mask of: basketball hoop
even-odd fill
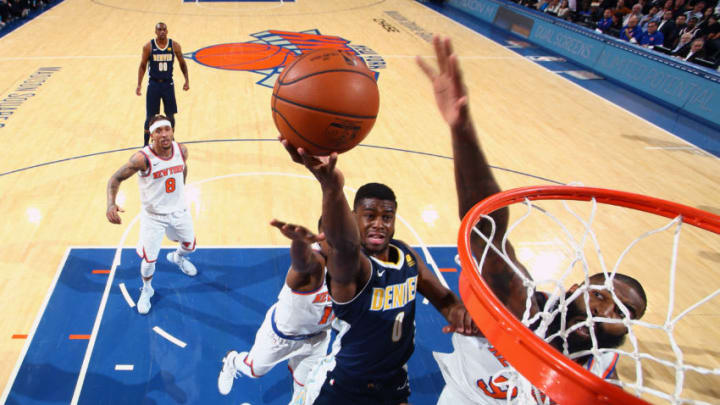
[[[522,322],[510,313],[494,294],[481,275],[482,261],[486,257],[478,258],[480,265],[475,261],[470,246],[470,237],[479,221],[494,211],[512,204],[524,202],[532,207],[531,201],[542,200],[567,200],[586,201],[629,208],[665,217],[716,233],[720,233],[720,216],[687,206],[659,199],[631,193],[596,188],[567,186],[535,186],[508,190],[489,197],[475,205],[465,216],[462,222],[458,239],[458,248],[462,269],[459,285],[460,293],[467,309],[485,336],[520,374],[539,390],[560,404],[648,404],[643,400],[617,386],[601,379],[555,349],[525,326]],[[705,299],[710,299],[718,295],[719,290]],[[641,393],[653,391],[640,389],[635,390]],[[713,374],[717,374],[719,370],[708,370]],[[667,399],[670,395],[660,396]],[[502,257],[501,251],[495,250]]]

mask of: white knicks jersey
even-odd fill
[[[172,141],[172,156],[166,160],[157,156],[149,146],[145,146],[140,152],[144,154],[149,164],[148,171],[139,172],[139,185],[141,201],[144,211],[153,214],[167,214],[187,208],[185,197],[183,172],[185,168],[185,159],[178,144]]]
[[[293,336],[311,335],[328,329],[334,317],[332,310],[332,306],[324,276],[321,288],[308,292],[293,291],[285,282],[279,294],[273,319],[273,327],[284,335]]]
[[[446,384],[447,393],[444,391],[438,404],[452,401],[453,405],[477,404],[492,405],[507,404],[508,392],[507,380],[510,375],[497,374],[503,369],[510,367],[509,363],[503,357],[489,342],[486,338],[460,335],[456,333],[451,337],[454,349],[454,353],[442,353],[434,352],[433,355],[438,364]],[[598,358],[593,356],[582,366],[594,374],[604,379],[608,378],[615,368],[619,356],[617,353],[605,352]],[[537,404],[556,404],[553,401],[535,389],[533,395]],[[515,389],[511,394],[511,398],[515,398],[518,394]]]

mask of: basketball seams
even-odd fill
[[[310,139],[303,136],[300,132],[296,130],[280,111],[278,111],[273,105],[272,111],[274,117],[280,117],[288,127],[300,138],[306,142],[320,149],[327,151],[332,151],[328,147],[318,144]]]
[[[318,49],[302,55],[283,69],[275,82],[271,99],[271,105],[274,122],[281,135],[291,144],[296,147],[302,147],[312,155],[326,155],[333,151],[341,153],[351,149],[362,141],[375,123],[379,110],[379,93],[374,72],[370,71],[357,55],[346,55],[336,50]],[[339,60],[340,55],[345,61]]]
[[[306,79],[310,77],[327,73],[339,73],[344,72],[362,75],[363,76],[375,82],[375,78],[363,72],[351,69],[333,69],[331,70],[326,70],[309,74],[298,78],[293,80],[294,81],[283,82],[284,77],[282,76],[278,78],[281,86],[294,84],[302,80]]]
[[[278,94],[272,94],[273,102],[272,106],[274,111],[277,111],[277,101],[278,99],[286,103],[309,110],[324,113],[341,117],[360,119],[376,119],[378,115],[363,116],[365,115],[354,115],[341,112],[334,111],[321,109],[322,108],[313,107],[298,103],[284,98],[277,95]]]

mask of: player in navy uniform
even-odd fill
[[[178,113],[174,90],[173,75],[173,62],[176,57],[185,80],[182,90],[189,91],[189,79],[187,66],[179,43],[167,37],[167,25],[160,21],[155,27],[156,38],[151,40],[144,45],[141,60],[139,67],[136,94],[141,97],[141,85],[148,63],[150,67],[146,99],[146,119],[144,125],[144,146],[148,145],[150,134],[148,129],[150,118],[160,113],[160,101],[162,100],[165,115],[171,123],[174,131],[175,127],[174,113]]]
[[[414,350],[415,314],[416,293],[421,292],[450,323],[442,331],[475,334],[477,330],[464,306],[455,294],[443,286],[413,250],[404,242],[393,239],[397,202],[391,189],[379,183],[369,183],[358,189],[352,211],[343,193],[344,177],[336,167],[337,154],[333,153],[330,157],[312,157],[301,148],[296,149],[281,137],[283,144],[295,162],[304,164],[320,182],[323,194],[322,211],[322,223],[330,249],[327,262],[329,280],[328,285],[339,327],[330,362],[324,362],[328,372],[314,373],[317,377],[307,384],[306,403],[325,404],[407,404],[410,391],[406,364]]]

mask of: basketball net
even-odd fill
[[[514,367],[504,368],[493,376],[496,385],[507,393],[507,403],[528,404],[575,403],[646,403],[638,397],[654,402],[707,404],[701,400],[692,398],[693,392],[684,389],[688,373],[717,388],[720,383],[720,367],[709,367],[690,363],[686,358],[686,349],[679,343],[675,333],[679,323],[702,307],[709,312],[714,306],[706,305],[720,294],[718,286],[705,288],[697,302],[676,311],[676,284],[681,236],[689,225],[716,233],[720,232],[720,217],[700,210],[649,197],[609,190],[567,186],[540,186],[505,191],[476,205],[465,217],[459,238],[459,257],[462,262],[461,295],[473,317],[485,336]],[[654,316],[658,322],[631,319],[629,310],[615,294],[612,281],[618,271],[629,275],[624,262],[640,245],[657,244],[652,238],[664,233],[672,246],[667,267],[667,304],[665,316]],[[509,237],[530,218],[538,215],[556,226],[556,231],[562,234],[567,262],[550,276],[534,274],[532,279],[527,277],[508,256],[507,249],[508,240],[512,239],[517,254],[519,250],[515,237]],[[620,253],[612,268],[608,266],[594,226],[598,220],[598,202],[652,213],[662,217],[654,223],[658,225],[634,238]],[[481,270],[491,250],[502,258],[522,281],[527,293],[525,311],[520,321],[524,330],[510,331],[509,324],[516,321],[484,284]],[[571,360],[592,356],[597,360],[604,353],[617,353],[627,369],[634,370],[634,378],[623,375],[606,383]],[[608,290],[624,317],[614,319],[591,315],[588,303],[593,290]],[[622,323],[628,330],[626,343],[616,348],[598,348],[596,328],[597,323]],[[496,235],[496,225],[489,213],[515,203],[521,217],[509,224],[505,235]],[[588,328],[592,342],[592,349],[571,353],[568,349],[568,335],[582,327]],[[576,299],[584,300],[588,320],[566,327],[567,305]],[[662,353],[650,353],[639,336],[663,335],[669,349]],[[473,257],[469,248],[470,231],[487,242],[480,258]],[[534,315],[530,315],[531,299],[536,291],[545,291],[548,295],[547,302]],[[666,374],[673,380],[660,385],[646,379],[648,367],[654,371],[649,375]],[[551,357],[559,354],[547,343],[557,338],[563,342],[563,356]],[[590,284],[589,276],[602,272],[605,276],[605,284]],[[482,220],[490,222],[490,234],[483,234],[476,225]],[[549,334],[548,326],[560,316],[560,330]],[[584,210],[582,215],[570,200],[586,201]],[[649,300],[645,318],[660,306]],[[571,295],[565,296],[569,283],[581,284]],[[519,332],[528,332],[531,324],[534,328],[526,340]],[[539,358],[531,361],[526,358],[535,355]],[[548,209],[547,204],[553,205],[555,213]],[[644,286],[648,281],[637,277]],[[706,237],[714,234],[701,231]],[[553,354],[544,353],[549,349]]]

